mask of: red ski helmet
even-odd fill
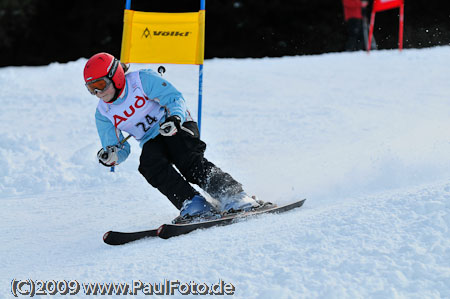
[[[124,71],[120,63],[120,61],[113,56],[107,53],[98,53],[91,57],[87,62],[84,69],[84,79],[86,83],[98,79],[102,77],[106,77],[112,80],[115,88],[120,91],[124,88],[125,84],[125,76]]]

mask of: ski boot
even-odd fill
[[[214,208],[203,196],[199,195],[195,195],[192,199],[184,201],[182,207],[180,211],[180,215],[171,222],[175,224],[182,223],[186,223],[202,221],[212,218],[218,213]]]
[[[221,205],[221,211],[224,215],[228,214],[232,214],[241,212],[245,212],[257,209],[267,204],[257,199],[255,196],[252,197],[248,196],[244,191],[234,195],[222,198],[220,199]]]

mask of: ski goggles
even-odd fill
[[[112,81],[112,80],[105,76],[86,83],[85,85],[90,93],[93,95],[95,95],[104,91],[111,85]]]

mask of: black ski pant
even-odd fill
[[[199,194],[189,183],[196,184],[214,198],[219,199],[222,197],[236,194],[243,191],[242,185],[205,158],[204,153],[206,149],[206,144],[200,140],[198,127],[196,122],[190,121],[183,123],[183,126],[193,132],[194,136],[183,130],[179,130],[175,135],[167,137],[159,135],[155,138],[148,141],[144,144],[140,158],[139,171],[152,186],[156,188],[169,199],[176,208],[181,209],[183,202]],[[174,166],[179,170],[177,171]]]

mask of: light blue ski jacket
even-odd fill
[[[160,124],[163,123],[168,116],[176,115],[180,117],[182,123],[190,116],[187,110],[184,98],[180,92],[175,87],[152,70],[147,69],[138,71],[144,94],[150,99],[158,98],[160,106],[164,107],[166,111],[164,115],[159,121]],[[119,141],[124,139],[123,135],[106,116],[102,115],[97,107],[95,115],[96,125],[103,149],[111,145],[118,145],[120,149],[118,152],[118,165],[126,160],[130,152],[130,145],[127,141],[121,146]],[[140,148],[149,140],[155,138],[159,133],[159,125],[156,125],[146,132],[140,142]],[[127,98],[129,88],[127,80],[123,95],[109,105],[118,105],[124,102]]]

